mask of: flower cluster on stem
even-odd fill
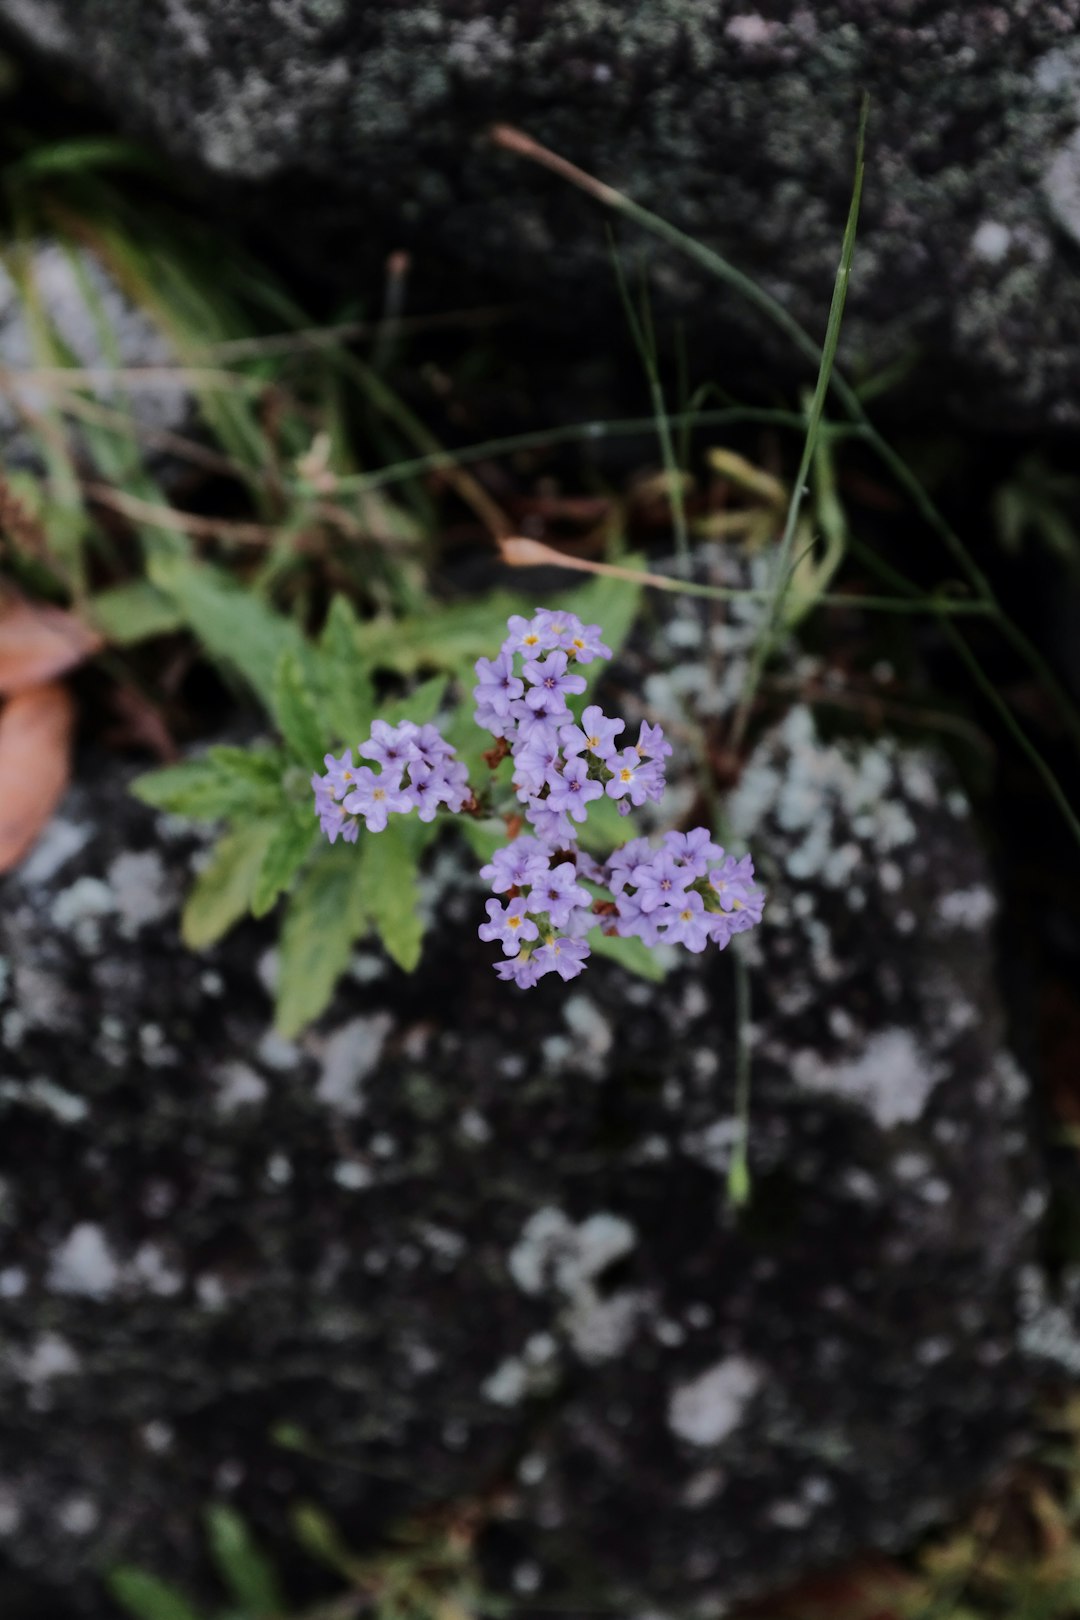
[[[644,722],[634,743],[625,740],[625,723],[590,703],[576,719],[568,700],[587,691],[581,667],[612,655],[596,625],[585,625],[572,613],[542,609],[529,618],[512,616],[499,654],[476,662],[475,721],[496,740],[487,758],[495,780],[503,761],[510,763],[510,786],[500,807],[510,836],[480,871],[492,890],[479,936],[502,947],[497,975],[527,989],[551,972],[568,982],[582,971],[591,952],[586,937],[594,927],[653,946],[678,944],[698,953],[711,944],[720,947],[761,920],[764,896],[753,878],[753,861],[725,854],[705,828],[667,832],[657,848],[639,836],[620,846],[601,864],[578,846],[578,834],[592,804],[606,796],[617,803],[620,814],[664,796],[666,759],[672,751],[661,728]],[[385,829],[389,814],[415,811],[428,822],[442,806],[455,813],[481,804],[466,780],[466,770],[434,725],[376,723],[358,755],[380,766],[379,773],[353,764],[351,752],[326,758],[326,774],[313,777],[317,813],[327,837],[355,841],[361,819],[372,833]]]

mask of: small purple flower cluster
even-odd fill
[[[322,830],[333,844],[340,835],[346,843],[356,842],[361,818],[370,832],[384,831],[390,814],[417,811],[421,821],[431,822],[442,804],[452,811],[462,810],[470,798],[466,766],[456,760],[455,752],[432,723],[421,726],[406,720],[395,727],[376,719],[366,742],[359,745],[358,756],[380,766],[379,773],[354,763],[351,749],[339,757],[325,755],[326,775],[312,775],[316,811]]]
[[[711,942],[723,949],[734,934],[746,931],[761,921],[764,896],[753,880],[753,864],[749,855],[738,860],[713,843],[706,828],[697,828],[687,833],[674,831],[666,833],[658,850],[642,838],[632,840],[611,855],[604,873],[617,905],[617,932],[624,937],[638,937],[651,946],[661,943],[681,944],[693,952],[701,952]]]
[[[647,945],[680,944],[697,953],[711,943],[720,947],[761,920],[764,896],[753,880],[752,860],[727,856],[704,828],[667,833],[658,849],[636,837],[600,864],[577,846],[578,828],[587,817],[589,804],[605,795],[618,803],[619,812],[662,797],[665,785],[664,760],[672,751],[660,727],[642,723],[636,744],[618,746],[626,724],[589,704],[577,723],[566,699],[584,693],[587,684],[577,667],[611,655],[598,626],[586,626],[572,613],[539,610],[530,620],[514,615],[498,657],[476,662],[475,721],[494,735],[497,745],[485,756],[494,770],[509,756],[516,802],[494,808],[505,816],[511,840],[480,870],[493,892],[479,937],[500,944],[505,958],[495,965],[499,977],[527,989],[551,972],[568,982],[582,971],[591,952],[585,936],[598,925],[608,934],[639,938]],[[355,842],[361,817],[371,832],[385,828],[389,814],[416,810],[429,822],[441,804],[453,811],[480,808],[460,763],[435,726],[376,722],[359,755],[380,765],[380,774],[353,764],[351,752],[326,758],[327,774],[313,776],[317,813],[326,836]],[[532,831],[514,836],[523,819]]]

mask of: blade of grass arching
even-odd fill
[[[786,520],[775,563],[774,589],[761,632],[755,641],[745,683],[733,721],[730,746],[736,754],[741,751],[760,676],[773,647],[776,630],[781,618],[783,599],[789,580],[789,567],[800,510],[806,493],[818,435],[835,362],[853,258],[863,180],[865,139],[869,100],[863,96],[856,145],[854,182],[814,393],[807,418],[806,437],[789,504]]]
[[[681,571],[689,574],[690,554],[683,490],[683,475],[676,456],[659,370],[657,348],[645,288],[642,292],[643,308],[640,317],[634,307],[614,240],[609,232],[609,246],[618,288],[629,328],[645,372],[656,423],[656,430],[668,487],[676,552]]]
[[[749,973],[736,939],[732,944],[734,969],[736,1062],[735,1069],[735,1107],[736,1133],[729,1165],[727,1186],[729,1202],[736,1208],[746,1206],[752,1193],[748,1162],[752,1063],[750,1047],[750,1029],[751,1006]]]
[[[943,630],[970,672],[974,680],[1043,781],[1079,844],[1080,840],[1080,821],[1053,771],[1004,700],[995,684],[986,673],[955,625],[943,621]]]
[[[604,419],[560,425],[487,440],[452,450],[442,449],[337,481],[336,491],[341,494],[378,489],[413,478],[496,457],[561,446],[651,435],[657,430],[654,416],[622,419]],[[758,407],[729,407],[711,410],[695,410],[670,416],[671,427],[712,428],[741,424],[777,426],[805,432],[805,414]],[[835,437],[862,437],[862,429],[844,424],[825,424],[821,430]]]
[[[553,171],[605,206],[633,220],[645,230],[679,250],[764,313],[803,356],[816,363],[819,357],[818,346],[808,332],[776,299],[719,254],[612,187],[600,181],[511,126],[498,125],[490,133],[495,144]],[[895,451],[873,425],[859,395],[835,366],[830,377],[830,388],[843,405],[852,424],[912,497],[916,507],[953,555],[975,588],[996,606],[999,623],[1010,641],[1055,701],[1075,741],[1080,747],[1080,712],[1033,644],[1003,611],[978,564],[899,453]]]

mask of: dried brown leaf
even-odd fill
[[[104,644],[101,636],[73,615],[55,607],[32,603],[20,597],[10,597],[0,603],[0,695],[11,696],[52,680],[95,654]]]
[[[66,687],[56,682],[26,690],[9,699],[0,710],[0,874],[15,867],[36,841],[66,789],[69,780],[75,705]]]

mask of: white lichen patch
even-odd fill
[[[939,920],[950,927],[979,930],[985,927],[995,915],[997,908],[995,897],[986,885],[978,884],[962,890],[956,890],[941,896],[936,909]]]
[[[267,1094],[266,1080],[248,1065],[238,1059],[224,1065],[216,1071],[213,1078],[216,1088],[215,1100],[218,1111],[224,1115],[230,1115],[245,1107],[257,1106],[263,1102]]]
[[[35,1385],[46,1383],[56,1378],[75,1375],[80,1369],[80,1360],[70,1343],[58,1334],[51,1332],[45,1332],[37,1338],[27,1350],[16,1355],[15,1360],[19,1376],[24,1382]]]
[[[570,996],[563,1006],[563,1018],[575,1039],[574,1054],[580,1056],[583,1052],[598,1065],[610,1052],[613,1042],[613,1033],[609,1022],[594,1002],[583,994],[578,993]]]
[[[793,1054],[791,1069],[796,1083],[810,1090],[839,1097],[863,1107],[884,1130],[920,1118],[934,1088],[942,1077],[941,1071],[908,1029],[893,1027],[871,1034],[859,1054],[846,1060],[829,1061],[810,1048]]]
[[[338,1029],[325,1043],[321,1072],[315,1090],[316,1098],[334,1111],[347,1117],[359,1116],[364,1109],[363,1085],[377,1067],[394,1020],[389,1014],[380,1012],[367,1016],[357,1017]]]
[[[107,873],[107,884],[111,891],[121,930],[125,937],[134,938],[147,926],[160,922],[172,911],[175,901],[173,885],[159,854],[152,850],[138,852],[124,851],[112,862]]]
[[[47,1277],[47,1286],[54,1292],[101,1300],[110,1296],[118,1286],[122,1272],[99,1225],[83,1221],[75,1226],[52,1256]]]
[[[678,1438],[698,1448],[718,1445],[739,1427],[749,1404],[761,1387],[761,1374],[755,1365],[744,1357],[735,1355],[727,1358],[705,1371],[693,1380],[678,1387],[671,1395],[668,1411],[669,1427]]]
[[[84,875],[55,896],[51,910],[52,923],[60,933],[67,933],[81,950],[88,953],[96,952],[101,946],[101,920],[113,913],[115,909],[114,897],[108,885],[98,878]]]

